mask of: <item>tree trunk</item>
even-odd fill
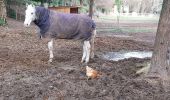
[[[118,11],[117,18],[117,26],[119,30],[120,28],[120,23],[119,25],[120,21],[120,15]]]
[[[0,6],[1,4],[0,11],[0,17],[6,22],[7,13],[6,10],[5,1],[4,0],[0,0]]]
[[[169,11],[170,7],[170,0],[164,0],[163,3],[162,9],[159,22],[157,31],[155,43],[154,48],[153,56],[151,61],[151,65],[148,75],[148,77],[154,77],[161,78],[163,80],[168,80],[170,77],[170,9]]]
[[[41,6],[44,6],[44,0],[39,1],[41,2]]]
[[[93,13],[94,1],[95,0],[90,0],[89,11],[89,15],[92,19]]]
[[[80,4],[82,7],[83,3],[83,0],[80,0]]]

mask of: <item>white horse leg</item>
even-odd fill
[[[85,63],[88,63],[89,61],[91,48],[90,41],[84,41],[85,46],[86,50],[86,54]]]
[[[50,56],[49,57],[49,62],[52,62],[54,56],[53,53],[53,38],[52,40],[48,42],[48,47]]]
[[[84,42],[83,44],[83,54],[81,62],[82,64],[85,60],[86,56],[86,47]]]

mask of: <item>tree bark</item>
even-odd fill
[[[151,60],[151,65],[150,69],[148,73],[148,77],[154,77],[161,78],[163,80],[169,80],[170,76],[170,62],[169,64],[170,60],[170,0],[164,0],[163,3],[162,9],[159,22],[157,31],[155,43],[154,48],[153,56]]]
[[[90,0],[89,11],[89,15],[92,19],[93,13],[94,1],[95,0]]]
[[[83,3],[83,0],[80,0],[80,4],[82,7]]]
[[[7,13],[6,10],[5,1],[4,0],[0,0],[1,4],[1,8],[0,6],[1,12],[0,11],[1,15],[0,13],[1,16],[0,17],[6,22]]]
[[[41,2],[41,6],[44,6],[44,0],[39,1]]]

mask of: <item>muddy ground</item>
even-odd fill
[[[170,93],[164,91],[161,84],[154,84],[143,79],[144,75],[136,75],[137,70],[143,67],[143,63],[150,61],[150,58],[142,59],[138,59],[134,58],[122,60],[117,62],[113,61],[103,60],[102,55],[108,52],[123,50],[141,50],[139,51],[148,50],[153,50],[153,44],[155,33],[142,33],[130,34],[131,38],[124,35],[117,36],[117,33],[99,33],[95,41],[95,58],[90,60],[89,66],[93,68],[102,73],[100,77],[96,79],[87,80],[84,69],[85,65],[80,63],[81,58],[82,54],[82,46],[79,41],[61,40],[56,40],[54,43],[55,48],[54,53],[54,61],[50,64],[47,63],[48,59],[48,53],[47,44],[41,40],[39,40],[36,34],[36,29],[34,25],[27,29],[23,27],[23,23],[8,18],[8,27],[0,27],[0,100],[170,100]],[[150,27],[156,29],[158,23],[151,23],[153,24],[145,23],[124,23],[120,25],[133,26],[139,25],[143,27]],[[103,27],[110,24],[113,28],[115,24],[97,22],[98,27]]]

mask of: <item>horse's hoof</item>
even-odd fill
[[[49,64],[52,63],[52,59],[49,59],[48,62]]]
[[[88,64],[89,62],[89,60],[85,60],[85,64]]]
[[[83,63],[86,65],[88,65],[88,62]]]
[[[94,58],[94,54],[90,54],[92,55],[89,57],[93,59]]]
[[[84,63],[84,60],[81,60],[81,63]]]

